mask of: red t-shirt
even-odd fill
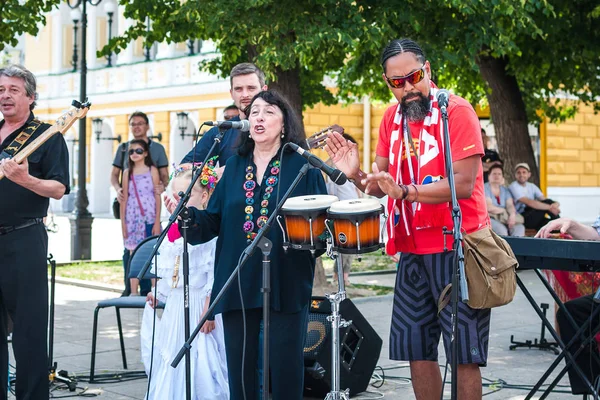
[[[484,150],[481,135],[479,120],[472,106],[465,100],[459,96],[451,95],[449,100],[448,115],[451,149],[453,162],[475,155],[483,156]],[[472,196],[466,199],[458,199],[462,215],[462,230],[468,234],[478,230],[484,226],[489,225],[489,219],[485,199],[482,169],[482,165],[478,162],[478,172]],[[453,240],[451,235],[444,235],[439,227],[420,229],[414,229],[412,222],[412,213],[408,212],[407,217],[408,226],[416,248],[415,254],[428,254],[444,252],[444,236],[446,236],[446,249],[452,249]],[[380,125],[378,142],[376,154],[381,157],[389,158],[390,144],[390,138],[397,105],[387,108]],[[416,151],[419,152],[419,136],[424,122],[408,124]],[[406,153],[404,143],[402,149],[401,173],[404,184],[412,182],[406,158]],[[415,177],[415,184],[425,184],[437,181],[443,176],[430,177]],[[410,154],[415,176],[418,170],[417,160],[412,149],[409,144]],[[451,216],[451,203],[448,203],[448,211]],[[399,138],[403,140],[403,134],[401,130]],[[396,230],[400,230],[400,224],[396,224]],[[448,230],[453,228],[449,225]]]

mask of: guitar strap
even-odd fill
[[[27,142],[42,124],[38,119],[32,119],[25,127],[22,132],[18,134],[14,140],[4,149],[0,155],[0,160],[13,158],[18,152]]]

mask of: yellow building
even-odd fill
[[[112,0],[103,0],[98,7],[88,6],[87,65],[87,93],[92,104],[87,121],[87,144],[89,210],[94,214],[108,214],[114,193],[109,183],[109,175],[117,142],[109,139],[121,135],[123,141],[128,139],[128,115],[137,109],[149,114],[152,136],[160,134],[170,160],[177,162],[192,148],[192,137],[188,135],[196,131],[202,121],[222,119],[222,109],[231,103],[228,81],[199,71],[198,62],[215,55],[215,47],[209,42],[193,41],[194,54],[190,55],[188,43],[173,44],[159,43],[146,50],[139,39],[117,55],[111,55],[112,67],[107,67],[107,59],[96,57],[96,51],[107,42],[109,27],[105,4]],[[576,118],[562,125],[542,124],[539,130],[531,129],[532,136],[538,145],[542,187],[548,196],[561,202],[563,214],[585,221],[592,221],[600,211],[600,115],[595,115],[590,107],[582,107]],[[61,114],[79,94],[79,64],[73,72],[74,41],[78,47],[77,57],[80,61],[81,36],[74,40],[74,16],[66,4],[48,14],[47,23],[36,37],[24,36],[16,49],[8,49],[13,61],[21,62],[38,76],[39,100],[35,115],[44,120],[51,121]],[[363,167],[369,171],[376,147],[379,123],[386,106],[373,104],[366,97],[361,103],[330,106],[319,104],[306,110],[303,114],[307,135],[333,124],[341,125],[359,142]],[[112,35],[121,34],[133,22],[124,18],[120,6],[114,16],[110,29]],[[77,132],[76,124],[66,135],[76,167],[77,144],[73,142]],[[188,112],[189,124],[180,130],[177,122],[177,112]],[[489,135],[494,136],[488,113],[480,112],[480,118]],[[102,118],[102,131],[93,132],[92,119]]]

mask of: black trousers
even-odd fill
[[[7,399],[7,379],[8,375],[7,314],[13,320],[13,348],[17,369],[16,396],[17,400],[43,400],[49,398],[48,360],[47,355],[48,306],[47,255],[48,239],[44,224],[38,224],[0,236],[0,400]]]
[[[532,229],[539,230],[550,221],[558,218],[561,216],[553,214],[546,210],[539,210],[526,206],[526,207],[522,214],[524,218],[524,224],[527,229]],[[554,201],[550,199],[542,200],[543,203],[550,204],[554,203]]]
[[[600,373],[600,365],[593,360],[592,353],[599,354],[598,345],[597,341],[593,339],[576,358],[576,362],[591,383],[595,384],[595,379],[599,377]],[[600,304],[594,304],[593,299],[593,295],[588,295],[563,303],[579,327],[581,327],[588,319],[595,308],[600,307]],[[563,311],[559,309],[556,316],[560,331],[561,338],[566,345],[575,335],[576,329],[572,327]],[[589,390],[580,377],[571,367],[568,371],[572,394],[588,394]],[[590,326],[592,332],[597,328],[600,323],[600,317],[595,317]],[[582,342],[580,337],[571,348],[570,352],[575,353],[580,346]],[[589,336],[591,330],[586,330],[586,336]]]
[[[302,400],[303,396],[304,376],[304,347],[308,321],[308,304],[302,311],[290,314],[271,311],[269,359],[272,394],[272,400]],[[239,309],[223,313],[223,318],[231,400],[243,400],[242,375],[243,335],[243,326],[242,313]],[[246,393],[246,400],[257,400],[259,379],[257,367],[259,351],[259,334],[262,317],[262,309],[248,309],[246,313],[247,338],[244,365],[244,381]]]

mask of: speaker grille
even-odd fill
[[[306,339],[305,342],[304,353],[305,359],[314,360],[316,359],[327,340],[330,340],[330,333],[331,329],[330,322],[327,320],[328,314],[310,313]]]

